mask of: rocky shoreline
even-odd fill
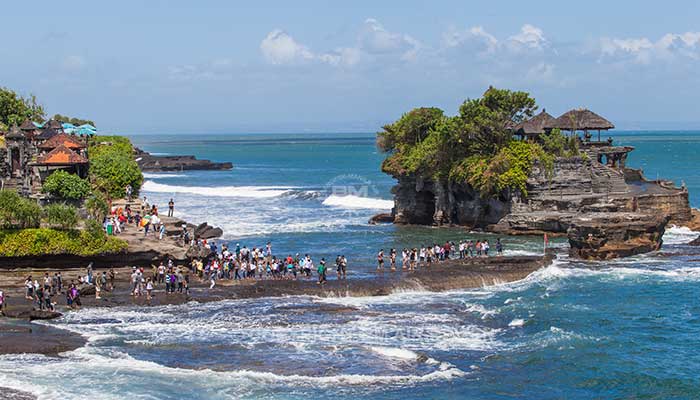
[[[151,301],[146,300],[145,296],[136,298],[130,295],[128,279],[130,268],[117,269],[117,279],[114,292],[103,292],[103,299],[97,300],[88,294],[90,290],[81,290],[83,307],[149,306],[182,304],[193,301],[208,302],[230,299],[242,299],[304,295],[322,297],[385,296],[397,291],[415,290],[442,291],[482,287],[521,280],[533,272],[550,264],[556,256],[549,254],[545,256],[492,257],[461,260],[451,260],[412,272],[404,271],[378,271],[372,279],[360,279],[350,278],[338,281],[333,275],[325,285],[318,285],[315,278],[302,278],[295,280],[269,280],[219,281],[213,289],[209,289],[209,283],[191,279],[190,295],[180,294],[165,295],[161,286],[157,288]],[[3,272],[1,285],[7,289],[8,299],[6,314],[20,316],[23,320],[0,318],[0,354],[27,353],[37,353],[52,356],[83,346],[86,340],[78,334],[44,325],[38,325],[28,320],[33,304],[24,299],[22,278],[28,271]],[[66,278],[83,271],[77,268],[66,272]],[[69,310],[64,306],[59,306],[58,310],[64,312]],[[65,302],[59,296],[56,300],[61,304]],[[33,270],[32,273],[41,274],[41,270]],[[59,312],[52,317],[60,317]]]
[[[229,170],[233,168],[232,162],[213,162],[209,160],[200,160],[191,155],[163,156],[155,156],[139,148],[135,148],[135,157],[140,169],[144,172],[169,172],[191,170]]]

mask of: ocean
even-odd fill
[[[696,349],[700,335],[699,267],[700,252],[684,244],[700,235],[684,228],[669,227],[660,252],[609,262],[581,263],[560,255],[555,263],[520,281],[486,288],[436,293],[419,291],[394,293],[385,297],[329,298],[297,296],[143,308],[85,309],[47,323],[86,335],[88,345],[57,359],[36,355],[0,355],[0,382],[5,386],[30,391],[41,398],[140,399],[223,399],[244,398],[291,399],[329,398],[338,399],[481,399],[700,398],[700,353]],[[351,277],[370,279],[377,249],[399,248],[443,241],[492,236],[456,229],[366,224],[371,215],[391,209],[393,179],[379,171],[384,156],[375,147],[373,134],[336,134],[147,135],[131,137],[136,145],[155,154],[193,154],[201,158],[235,163],[232,171],[192,171],[147,174],[142,194],[164,209],[170,197],[176,202],[176,215],[193,222],[208,222],[225,230],[224,242],[252,247],[271,242],[276,255],[306,253],[332,260],[341,253],[348,258]],[[647,178],[668,178],[688,186],[694,208],[700,201],[700,175],[693,170],[700,148],[700,132],[614,132],[615,142],[637,147],[628,159],[628,166],[644,169]],[[542,237],[504,238],[506,255],[541,254]],[[565,248],[566,243],[557,239],[552,245]]]

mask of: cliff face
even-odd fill
[[[668,216],[673,223],[688,221],[691,217],[687,191],[683,188],[676,188],[666,182],[646,181],[639,171],[627,169],[622,166],[612,166],[599,162],[595,152],[581,157],[557,159],[550,174],[539,164],[534,164],[527,183],[527,197],[505,193],[496,198],[484,198],[468,184],[438,182],[412,175],[397,176],[398,184],[394,189],[395,205],[393,210],[394,222],[403,224],[442,225],[450,224],[485,229],[506,234],[528,234],[546,232],[564,235],[577,218],[594,213],[640,213],[650,215]]]
[[[480,227],[496,223],[511,211],[512,199],[482,198],[469,184],[440,183],[411,175],[399,177],[399,183],[393,190],[395,201],[395,206],[393,210],[394,222],[402,224],[439,225],[453,224]]]

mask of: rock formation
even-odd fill
[[[135,153],[136,160],[141,170],[145,172],[164,172],[190,170],[230,170],[234,166],[229,162],[213,162],[209,160],[199,160],[190,155],[178,156],[155,156],[138,148],[135,148]]]
[[[634,213],[599,213],[577,218],[571,222],[567,235],[570,246],[570,255],[577,258],[586,259],[597,259],[601,260],[634,255],[658,250],[661,246],[666,224],[670,219],[670,215],[649,215]]]
[[[644,249],[657,249],[660,244],[649,235],[647,244],[637,243],[637,237],[633,235],[628,249],[620,243],[621,235],[643,229],[659,232],[657,216],[674,224],[685,224],[692,219],[687,190],[665,181],[647,181],[640,171],[624,167],[624,159],[633,148],[608,145],[583,147],[581,156],[555,159],[553,171],[549,173],[536,162],[527,181],[527,197],[506,193],[496,197],[484,198],[466,183],[443,183],[413,175],[396,176],[399,184],[393,189],[395,204],[392,213],[396,224],[457,225],[483,229],[504,234],[532,234],[569,235],[572,243],[580,243],[577,232],[584,229],[593,229],[581,217],[597,216],[592,223],[606,224],[610,221],[620,221],[599,232],[585,231],[602,241],[602,234],[611,235],[604,241],[608,246],[593,247],[601,251],[600,257],[607,258],[614,254],[620,256],[638,253]],[[572,253],[587,258],[594,258],[589,249]],[[605,158],[619,160],[616,164],[605,162]],[[613,243],[618,247],[618,251],[609,250]],[[635,223],[622,223],[625,218]]]

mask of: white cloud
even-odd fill
[[[661,60],[672,61],[679,57],[687,57],[693,59],[700,59],[700,32],[688,32],[680,34],[672,33],[666,34],[656,41],[653,41],[646,37],[621,39],[619,38],[600,38],[600,61],[614,60],[622,62],[626,61],[630,61],[642,64],[648,64],[655,60]]]
[[[548,46],[548,42],[544,35],[543,30],[530,24],[525,24],[517,34],[511,36],[504,40],[500,40],[488,32],[481,26],[475,26],[463,31],[452,29],[443,35],[443,47],[450,48],[459,47],[474,51],[480,54],[491,54],[499,51],[504,52],[521,52],[525,50],[542,50]]]
[[[282,30],[276,29],[269,33],[261,42],[260,48],[265,58],[272,64],[292,64],[310,60],[315,57],[307,47],[295,41],[296,40]]]
[[[508,41],[511,48],[542,49],[547,46],[548,43],[544,35],[543,30],[535,26],[528,24],[524,24],[519,33],[508,38]]]
[[[282,65],[298,64],[308,62],[316,62],[339,67],[349,67],[357,65],[364,60],[368,60],[374,57],[384,57],[393,56],[404,61],[415,60],[421,43],[408,35],[387,31],[376,19],[368,18],[363,24],[358,34],[357,43],[353,46],[339,47],[333,50],[324,52],[315,52],[305,45],[298,42],[291,36],[280,29],[273,30],[261,41],[260,48],[266,60],[271,64]]]
[[[373,18],[369,18],[365,20],[359,36],[359,48],[368,53],[373,54],[385,54],[400,53],[402,59],[407,60],[414,59],[421,44],[409,35],[391,32],[386,30],[380,22]]]
[[[70,72],[74,72],[82,70],[85,67],[86,63],[85,59],[83,57],[75,55],[71,55],[64,58],[62,65],[63,69]]]

